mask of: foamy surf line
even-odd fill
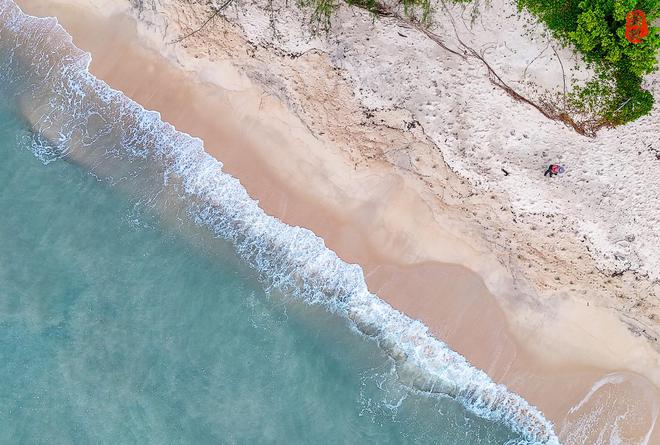
[[[74,158],[87,151],[103,151],[102,155],[122,163],[145,162],[151,172],[162,176],[162,187],[179,194],[196,222],[207,227],[216,235],[232,241],[240,257],[260,273],[269,286],[311,304],[318,304],[347,319],[354,329],[375,341],[393,360],[401,382],[431,396],[451,396],[469,411],[483,418],[505,424],[531,444],[560,444],[552,426],[539,410],[501,384],[496,384],[482,371],[469,364],[466,359],[432,336],[425,325],[404,315],[368,291],[361,266],[341,261],[313,232],[303,228],[290,226],[264,212],[236,178],[223,172],[221,163],[204,151],[202,141],[179,131],[160,119],[159,113],[144,110],[141,106],[94,77],[89,71],[90,56],[74,46],[70,37],[55,19],[41,19],[26,15],[10,0],[0,0],[0,43],[5,63],[0,67],[0,82],[24,99],[26,117],[33,123],[36,136],[32,146],[36,155],[46,163],[62,157]]]

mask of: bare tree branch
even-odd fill
[[[563,64],[561,59],[559,55],[554,46],[552,46],[552,48],[559,61],[560,65],[562,69],[563,83],[563,91],[564,107],[564,111],[566,108],[566,96],[567,92],[566,85],[566,78]]]

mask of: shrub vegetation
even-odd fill
[[[589,112],[600,116],[613,125],[617,125],[632,121],[651,112],[654,100],[652,94],[641,87],[643,76],[657,70],[656,52],[660,46],[660,35],[653,23],[660,15],[660,0],[517,0],[519,8],[525,8],[539,17],[558,38],[567,44],[573,44],[596,69],[597,75],[585,86],[576,90],[570,97],[571,103],[578,111]],[[630,43],[625,36],[627,14],[634,10],[642,10],[646,15],[649,31],[649,35],[637,44]]]

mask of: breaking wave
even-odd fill
[[[427,327],[396,310],[368,290],[362,270],[358,265],[345,263],[325,245],[323,240],[307,229],[290,226],[266,214],[249,195],[237,179],[222,171],[222,164],[204,151],[202,141],[178,131],[171,125],[161,120],[158,113],[145,110],[138,104],[94,77],[88,70],[91,57],[74,46],[70,37],[55,19],[40,19],[26,15],[10,0],[0,0],[0,87],[15,93],[14,97],[34,129],[33,152],[45,163],[64,157],[74,161],[86,158],[113,159],[111,169],[103,172],[104,177],[122,178],[122,165],[141,164],[141,174],[156,178],[157,188],[170,191],[197,223],[207,227],[216,235],[230,240],[241,258],[260,273],[267,285],[311,304],[320,305],[347,319],[353,328],[376,342],[395,363],[397,373],[401,382],[431,396],[449,396],[460,402],[467,410],[483,418],[503,423],[522,436],[527,443],[559,445],[551,424],[539,410],[502,385],[494,383],[484,372],[472,366],[459,354],[431,335]],[[85,164],[93,171],[100,171],[99,163],[90,161]]]

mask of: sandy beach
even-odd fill
[[[592,282],[565,277],[555,270],[546,270],[542,283],[551,290],[556,280],[566,284],[561,294],[541,293],[542,285],[517,267],[525,261],[527,249],[515,263],[504,257],[505,248],[495,247],[520,241],[525,232],[498,230],[516,217],[500,209],[510,205],[499,192],[475,192],[473,182],[452,170],[422,127],[399,122],[415,122],[406,111],[390,110],[366,119],[353,96],[353,85],[329,63],[326,53],[302,47],[299,58],[280,54],[276,48],[253,45],[237,24],[219,17],[203,32],[218,35],[222,45],[200,33],[179,42],[173,42],[206,11],[203,6],[168,4],[168,14],[145,13],[139,21],[129,4],[98,1],[48,2],[21,0],[17,2],[28,15],[55,16],[73,37],[76,45],[92,54],[91,72],[148,109],[156,110],[179,130],[203,139],[207,151],[224,163],[224,170],[237,177],[266,212],[289,224],[312,229],[345,261],[361,265],[370,290],[403,312],[427,324],[434,334],[475,365],[540,408],[552,422],[564,444],[593,444],[601,433],[605,438],[617,433],[627,443],[660,443],[660,430],[654,427],[660,407],[660,353],[652,332],[641,336],[638,322],[626,325],[608,300],[600,300],[597,292],[587,294]],[[300,98],[288,98],[286,89],[276,91],[266,77],[261,84],[249,64],[267,65],[269,75],[299,86],[299,95],[313,95],[317,107],[313,123],[300,107]],[[528,238],[538,254],[534,261],[546,260],[549,267],[556,262],[570,272],[571,262],[544,251],[541,242]],[[591,258],[584,257],[575,273],[593,269],[590,280],[606,280]],[[571,248],[579,242],[566,235],[562,249],[579,257],[582,252]],[[627,276],[606,285],[625,287],[635,279]],[[641,321],[653,320],[654,305]],[[403,150],[383,151],[383,147],[407,147]]]

